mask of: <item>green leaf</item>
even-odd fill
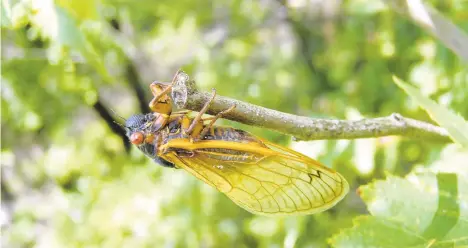
[[[1,25],[3,27],[7,27],[11,26],[11,8],[9,4],[9,1],[2,1],[1,4]]]
[[[404,82],[395,76],[393,77],[394,82],[416,101],[419,105],[427,111],[431,118],[443,127],[448,131],[451,138],[456,142],[464,146],[464,147],[468,147],[468,122],[458,115],[454,113],[449,109],[442,106],[430,99],[421,94],[418,89]]]
[[[45,36],[51,39],[53,45],[50,47],[59,48],[54,51],[60,51],[63,47],[78,51],[84,56],[86,60],[101,76],[106,81],[111,81],[111,78],[105,67],[102,59],[96,51],[92,44],[88,40],[84,33],[80,29],[76,20],[66,9],[47,1],[45,1],[38,5],[36,13],[32,19],[33,23],[41,32]],[[62,56],[59,52],[58,56]]]
[[[336,247],[411,247],[424,247],[424,240],[413,232],[408,230],[395,221],[378,218],[371,216],[362,216],[355,219],[353,229],[349,229],[332,238],[331,243]],[[421,245],[416,245],[417,242]]]
[[[345,230],[331,239],[331,243],[337,247],[348,247],[352,246],[361,247],[438,247],[468,245],[468,207],[468,176],[465,168],[457,165],[463,165],[468,158],[466,150],[446,157],[442,162],[449,160],[453,157],[457,157],[457,161],[450,160],[453,164],[444,163],[445,167],[436,167],[430,170],[426,169],[409,174],[406,178],[390,177],[385,180],[380,180],[360,188],[359,193],[366,204],[372,216],[363,216],[356,218],[353,227]]]
[[[62,7],[75,15],[75,17],[81,20],[88,19],[92,19],[97,20],[98,18],[98,6],[95,0],[70,1],[66,0],[55,0],[56,4]]]

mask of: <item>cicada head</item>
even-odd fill
[[[164,125],[160,119],[161,114],[154,113],[149,114],[138,114],[134,115],[127,119],[125,123],[126,135],[129,139],[131,143],[135,145],[146,155],[151,158],[157,163],[164,166],[169,167],[175,167],[172,163],[158,157],[157,152],[159,144],[158,139],[159,131]]]

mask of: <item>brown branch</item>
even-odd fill
[[[236,108],[223,117],[224,118],[246,124],[270,129],[284,133],[292,136],[299,140],[315,140],[367,138],[397,135],[413,138],[443,142],[451,142],[446,130],[440,127],[425,122],[403,117],[399,114],[395,113],[389,116],[369,119],[353,120],[319,119],[293,115],[251,104],[237,100],[221,96],[217,96],[207,112],[209,114],[214,115],[230,107],[235,104]],[[172,90],[172,97],[177,107],[190,110],[199,111],[211,96],[211,93],[203,92],[198,91],[195,86],[195,82],[191,80],[177,80]]]

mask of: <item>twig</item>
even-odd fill
[[[352,139],[378,137],[394,135],[399,135],[412,138],[443,142],[451,142],[446,130],[440,127],[424,122],[404,117],[399,114],[395,113],[389,116],[370,119],[354,120],[318,119],[298,116],[269,109],[237,100],[221,96],[217,96],[207,112],[209,114],[214,115],[230,107],[235,104],[236,108],[224,116],[223,118],[246,124],[270,129],[290,135],[299,140]],[[177,107],[190,110],[199,111],[203,106],[205,102],[209,100],[211,93],[203,92],[198,91],[195,86],[195,82],[187,78],[184,80],[177,80],[172,90],[172,97]]]

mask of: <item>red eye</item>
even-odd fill
[[[139,132],[134,132],[136,133],[131,134],[130,138],[130,142],[133,144],[137,145],[141,144],[144,140],[144,136],[143,133]]]

